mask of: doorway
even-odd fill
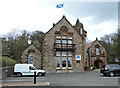
[[[103,63],[101,60],[96,60],[94,63],[94,67],[98,69],[100,68]]]

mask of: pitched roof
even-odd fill
[[[106,48],[102,43],[103,41],[99,41],[97,37],[96,36],[96,40],[91,42],[91,43],[86,44],[86,50],[89,48],[97,41],[106,49]],[[104,43],[105,43],[106,42],[104,42]]]
[[[20,53],[22,54],[26,49],[32,45],[41,53],[39,49],[32,43],[30,44],[29,44],[27,48],[26,48]]]
[[[48,31],[42,36],[44,36],[55,27],[55,25],[60,24],[58,23],[64,19],[73,27],[71,23],[67,20],[65,16],[63,15],[62,19],[57,22],[56,24],[54,23],[54,26]]]
[[[91,43],[86,44],[86,51],[92,44],[96,41],[94,41],[90,42]]]

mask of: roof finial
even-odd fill
[[[64,14],[63,17],[64,18],[66,18]]]
[[[97,36],[96,39],[97,40],[98,40]]]
[[[55,25],[55,23],[53,23],[53,28]]]

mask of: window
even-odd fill
[[[63,45],[64,44],[67,44],[67,40],[62,40]]]
[[[72,67],[72,60],[73,56],[72,58],[73,52],[71,51],[66,52],[68,51],[57,51],[56,54],[56,68],[58,69],[62,68],[60,69],[68,69],[66,68],[71,69]]]
[[[81,27],[80,31],[81,29],[81,34],[83,34],[83,29]]]
[[[76,63],[80,63],[80,60],[76,60]]]
[[[72,36],[68,36],[68,39],[72,39]]]
[[[61,42],[60,38],[59,40],[57,39],[56,43],[61,43]]]
[[[92,56],[92,52],[91,50],[91,54]]]
[[[34,64],[34,54],[30,54],[28,57],[29,61],[28,63],[30,64]]]
[[[67,56],[67,52],[63,51],[62,54],[62,56]]]
[[[36,70],[36,68],[32,66],[29,66],[29,69],[32,70]]]
[[[62,43],[64,47],[65,46],[67,45],[65,44],[72,44],[73,42],[72,43],[73,37],[72,39],[72,34],[71,33],[67,35],[67,34],[62,35],[62,36],[59,34],[56,35],[56,43]],[[68,37],[67,38],[67,36],[68,36]]]
[[[61,35],[57,35],[56,38],[60,38],[61,40]]]
[[[67,35],[62,35],[62,39],[67,39]]]
[[[99,55],[99,48],[96,48],[96,55]]]
[[[68,67],[72,67],[72,57],[68,57]]]
[[[56,53],[56,56],[60,56],[60,52],[58,50]]]
[[[68,40],[68,44],[72,44],[72,40]]]
[[[68,56],[72,56],[73,54],[70,50],[68,53]]]
[[[60,57],[56,57],[56,68],[60,68]]]
[[[66,68],[67,66],[67,57],[62,57],[62,68]]]

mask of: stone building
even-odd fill
[[[100,41],[98,41],[97,37],[96,40],[88,44],[86,44],[87,54],[87,59],[86,66],[89,67],[94,66],[96,68],[100,68],[101,64],[106,64],[107,62],[107,55],[105,47],[104,47]]]
[[[82,22],[81,24],[78,18],[75,25],[76,26],[72,26],[70,22],[67,20],[65,16],[63,16],[62,19],[55,24],[53,24],[53,26],[48,32],[44,34],[43,39],[43,69],[47,71],[45,72],[66,72],[83,71],[84,69],[85,64],[84,64],[86,56],[86,40],[87,32],[85,31]]]
[[[32,43],[21,53],[21,63],[25,63],[32,64],[37,68],[41,68],[42,61],[41,60],[41,53],[37,47]]]

